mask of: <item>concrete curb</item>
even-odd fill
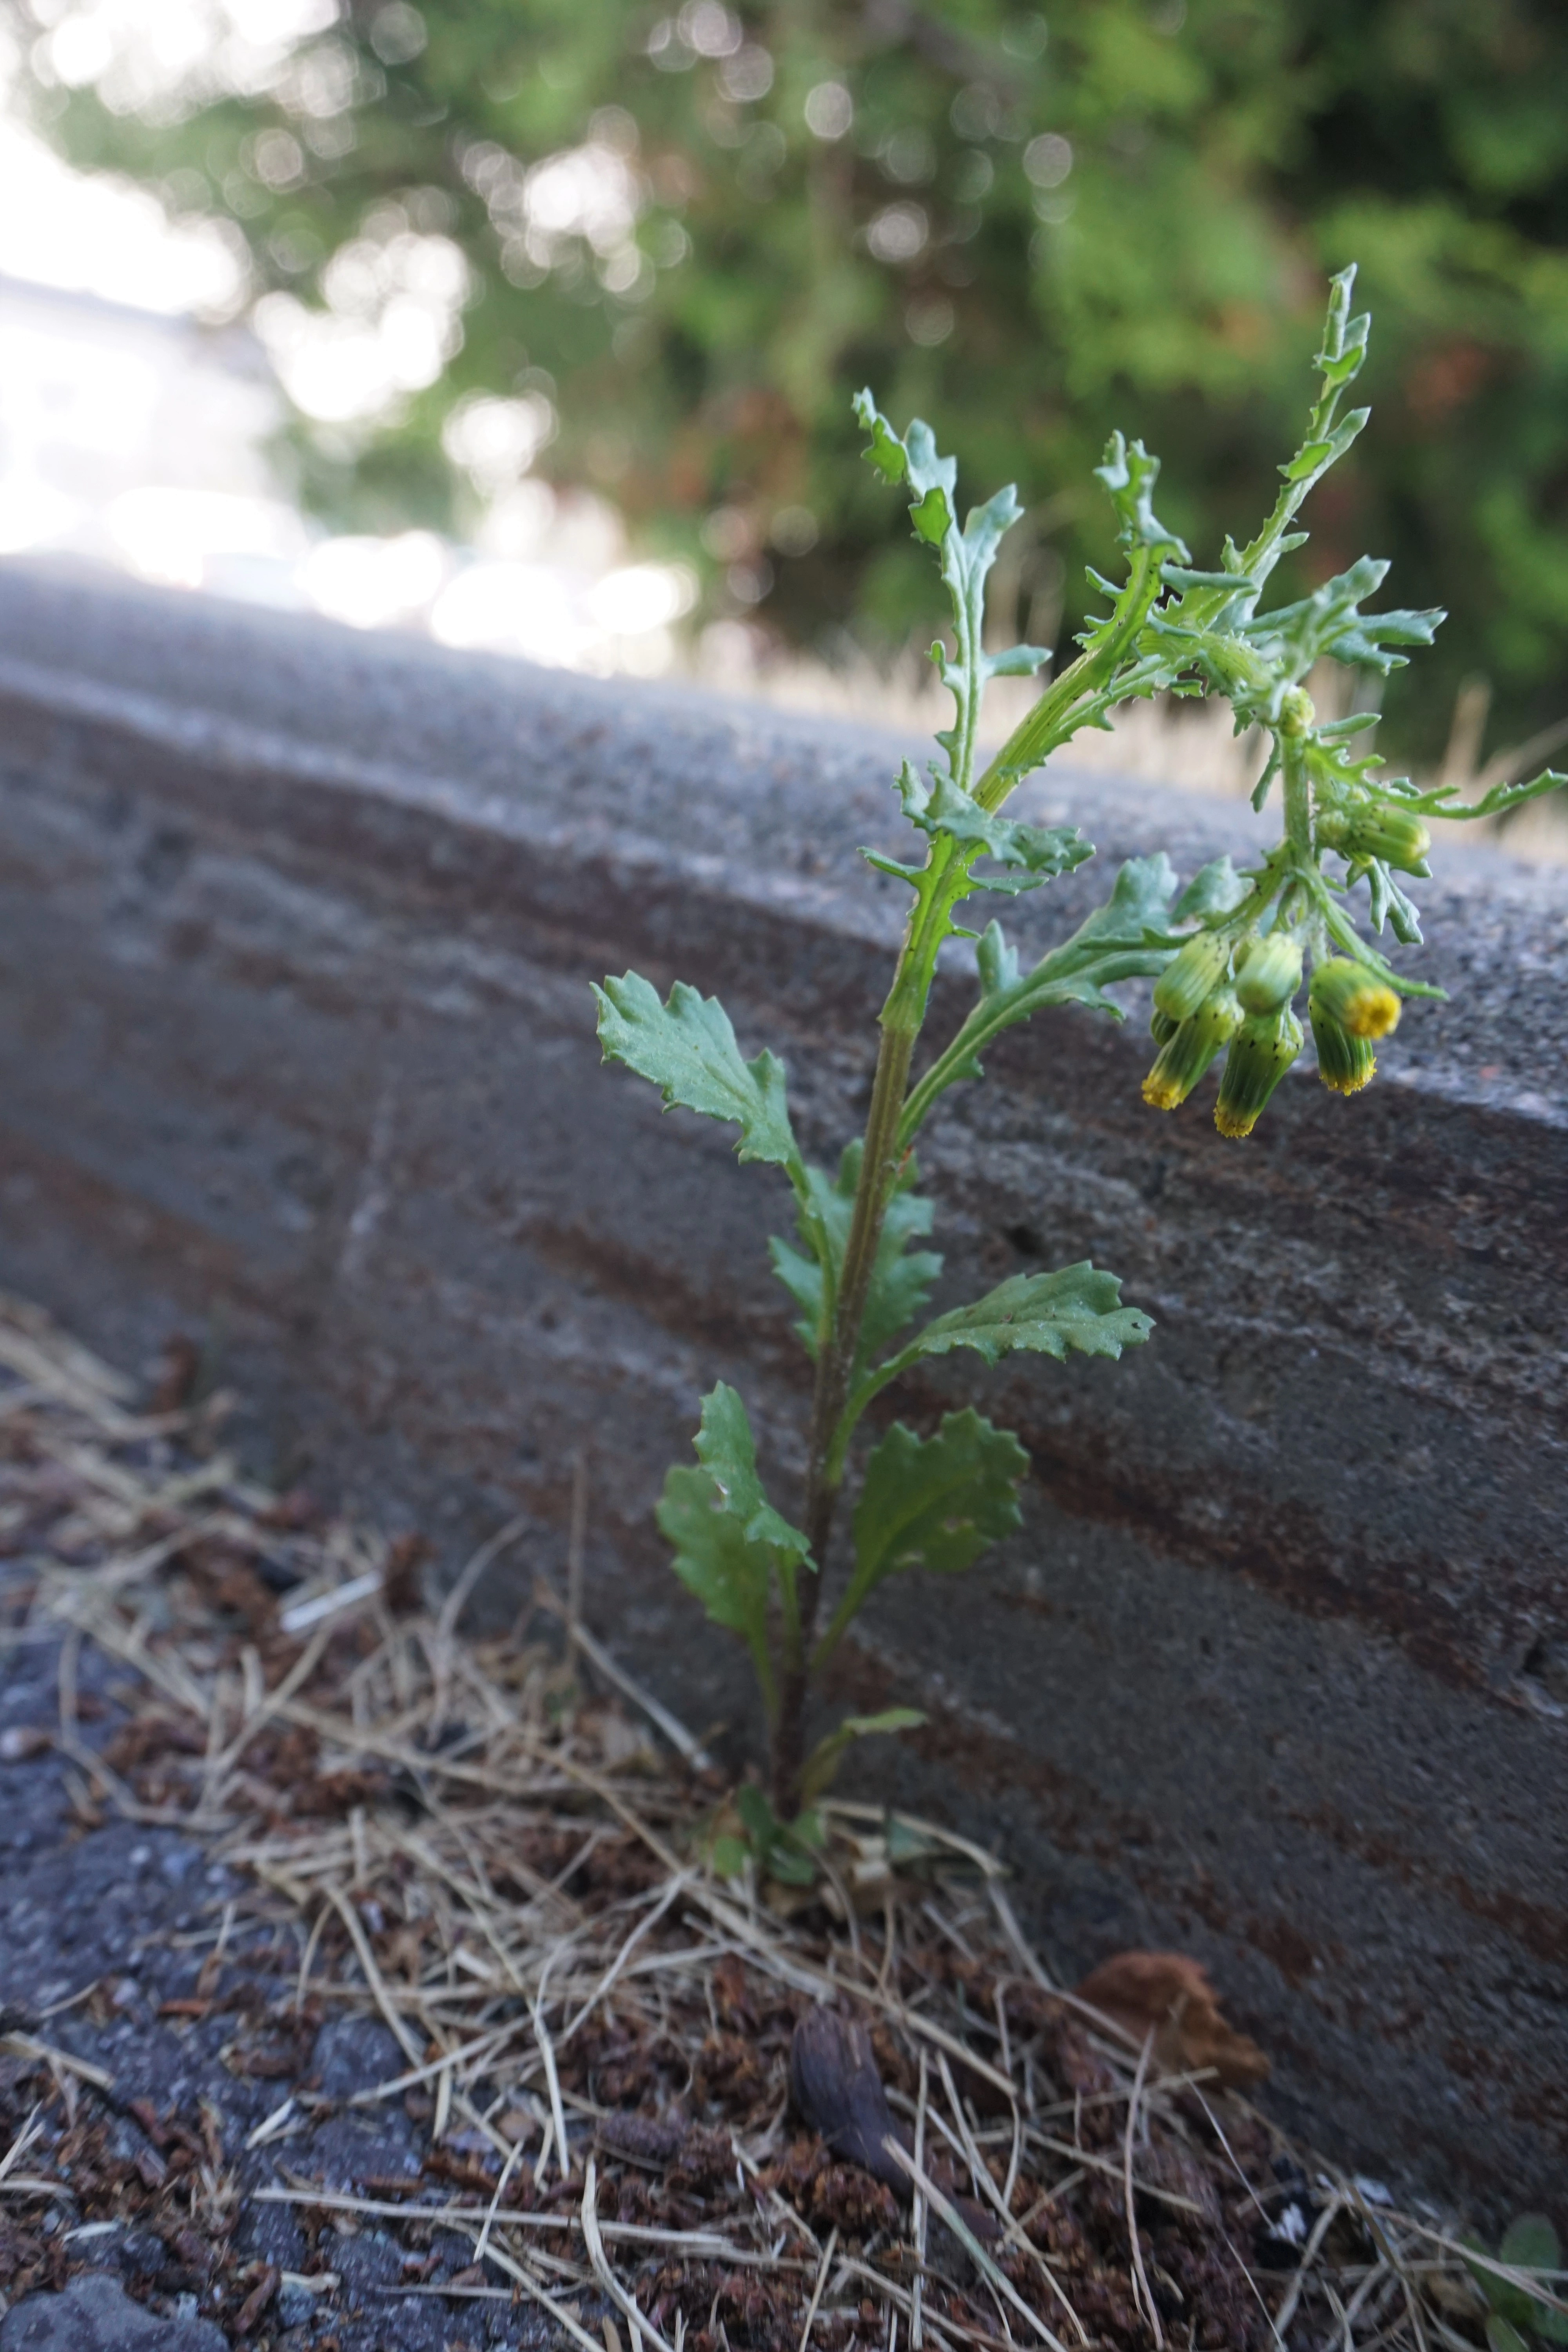
[[[537,1517],[496,1614],[558,1553],[575,1453],[592,1447],[591,1617],[611,1644],[696,1727],[745,1723],[745,1686],[667,1574],[647,1514],[715,1375],[745,1388],[782,1495],[798,1461],[804,1381],[763,1242],[788,1212],[782,1181],[734,1169],[726,1137],[598,1066],[586,981],[627,966],[722,992],[746,1048],[783,1054],[807,1148],[825,1156],[857,1127],[900,894],[850,853],[897,839],[887,740],[664,688],[614,687],[13,565],[0,572],[0,1274],[123,1360],[175,1323],[204,1328],[279,1466],[429,1526],[449,1559],[503,1511]],[[922,1154],[954,1298],[1006,1273],[1092,1255],[1158,1320],[1155,1342],[1125,1363],[936,1381],[897,1400],[912,1420],[962,1391],[1019,1429],[1036,1461],[1026,1532],[963,1584],[886,1591],[843,1673],[844,1695],[916,1698],[933,1723],[872,1781],[1004,1843],[1047,1946],[1074,1969],[1126,1943],[1180,1944],[1208,1959],[1279,2069],[1274,2101],[1292,2123],[1461,2189],[1501,2178],[1544,2195],[1568,2157],[1568,1862],[1561,1832],[1568,1648],[1563,1554],[1568,879],[1443,843],[1423,970],[1456,993],[1407,1017],[1375,1089],[1348,1105],[1294,1076],[1248,1147],[1222,1145],[1200,1108],[1162,1120],[1140,1104],[1142,1029],[1061,1013],[1003,1041],[985,1087],[955,1096]],[[1102,855],[1009,925],[1026,946],[1058,936],[1103,895],[1119,856],[1164,846],[1182,871],[1260,837],[1248,814],[1140,786],[1035,786],[1040,814],[1077,815]],[[935,1017],[954,1024],[968,991],[956,957]]]

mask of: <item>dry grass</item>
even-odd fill
[[[398,2100],[428,2131],[422,2179],[336,2193],[289,2161],[321,2103],[296,2079],[250,2138],[279,2168],[262,2196],[297,2206],[321,2248],[362,2219],[395,2221],[411,2248],[449,2230],[473,2249],[468,2271],[401,2292],[534,2303],[584,2352],[710,2352],[1046,2347],[1316,2347],[1478,2352],[1486,2314],[1450,2231],[1320,2161],[1301,2159],[1250,2105],[1202,2074],[1175,2073],[1055,1983],[1019,1930],[998,1864],[936,1826],[837,1806],[826,1895],[787,1915],[770,1889],[717,1880],[704,1859],[716,1785],[648,1728],[682,1737],[660,1710],[594,1693],[595,1645],[525,1612],[538,1636],[475,1643],[410,1589],[407,1557],[370,1530],[314,1520],[244,1481],[220,1450],[215,1412],[139,1414],[124,1384],[34,1312],[0,1306],[0,1532],[28,1571],[4,1642],[60,1640],[58,1738],[84,1823],[110,1809],[198,1833],[250,1880],[249,1915],[295,1930],[300,1965],[268,2032],[327,2013],[378,2015],[403,2060],[361,2103]],[[832,2156],[789,2116],[784,2077],[794,2020],[824,2002],[867,2021],[904,2140],[910,2200]],[[83,1643],[118,1660],[131,1713],[100,1754],[83,1737],[75,1692]],[[58,2193],[26,2168],[34,2126],[0,2156],[0,2200]],[[306,2285],[331,2291],[324,2253]]]

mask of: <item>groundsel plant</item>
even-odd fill
[[[951,1087],[982,1076],[981,1055],[1002,1031],[1047,1007],[1074,1004],[1123,1018],[1110,987],[1152,978],[1157,1055],[1143,1089],[1154,1108],[1174,1109],[1224,1052],[1215,1121],[1223,1136],[1247,1136],[1305,1040],[1293,1006],[1310,964],[1308,1011],[1324,1084],[1347,1095],[1366,1084],[1404,998],[1442,993],[1395,971],[1356,927],[1352,898],[1364,880],[1372,929],[1418,943],[1417,914],[1398,877],[1426,875],[1429,815],[1487,815],[1563,780],[1549,775],[1456,808],[1448,787],[1424,792],[1354,753],[1370,715],[1320,724],[1303,681],[1325,659],[1384,675],[1433,636],[1439,612],[1363,612],[1387,566],[1365,558],[1298,604],[1259,610],[1270,573],[1306,536],[1291,528],[1308,493],[1360,434],[1368,412],[1338,410],[1364,358],[1369,320],[1349,314],[1352,269],[1334,280],[1318,365],[1321,393],[1273,512],[1246,549],[1226,541],[1216,571],[1198,571],[1152,507],[1158,461],[1115,434],[1097,475],[1118,516],[1125,578],[1094,581],[1109,607],[989,763],[977,751],[982,698],[992,677],[1037,674],[1049,658],[1040,647],[984,651],[984,585],[1003,535],[1022,511],[1010,487],[958,520],[955,466],[918,420],[901,438],[865,393],[854,404],[873,467],[909,497],[913,530],[937,558],[952,607],[952,640],[931,651],[955,709],[925,776],[906,761],[896,786],[915,838],[908,862],[862,853],[910,889],[909,919],[884,1006],[867,1126],[831,1172],[805,1160],[790,1121],[784,1066],[768,1051],[744,1060],[721,1003],[678,982],[666,1003],[635,972],[597,989],[602,1049],[682,1107],[737,1126],[739,1160],[783,1168],[794,1191],[795,1237],[770,1245],[816,1377],[799,1522],[784,1517],[763,1492],[744,1402],[722,1382],[703,1400],[694,1465],[671,1468],[657,1514],[679,1576],[712,1618],[748,1643],[772,1736],[771,1789],[740,1792],[740,1835],[715,1847],[721,1868],[752,1859],[776,1877],[809,1879],[822,1825],[814,1806],[852,1738],[919,1722],[909,1709],[847,1721],[807,1757],[803,1736],[807,1694],[861,1606],[886,1578],[913,1569],[955,1573],[1018,1525],[1025,1450],[972,1408],[948,1413],[928,1438],[894,1421],[860,1463],[841,1592],[825,1608],[825,1571],[862,1419],[881,1391],[929,1360],[967,1349],[991,1366],[1013,1353],[1116,1357],[1150,1336],[1150,1318],[1121,1301],[1118,1278],[1087,1263],[1009,1279],[980,1299],[916,1326],[942,1261],[927,1247],[934,1205],[919,1192],[915,1148],[923,1122]],[[1283,837],[1248,872],[1216,860],[1181,890],[1163,854],[1128,861],[1098,911],[1026,971],[994,919],[977,931],[954,919],[965,901],[1032,892],[1094,855],[1076,827],[1033,825],[1004,813],[1016,786],[1085,726],[1105,726],[1118,704],[1163,691],[1218,696],[1273,744],[1254,805],[1281,787]],[[955,1037],[916,1075],[914,1063],[940,949],[952,936],[975,940],[976,999]]]

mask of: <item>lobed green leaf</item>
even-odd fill
[[[1172,549],[1180,563],[1189,561],[1188,551],[1178,536],[1160,523],[1152,508],[1152,491],[1160,472],[1160,460],[1149,453],[1141,440],[1128,444],[1120,431],[1112,434],[1100,466],[1095,469],[1095,477],[1108,491],[1119,520],[1121,544],[1130,550],[1138,546]]]
[[[921,1358],[943,1355],[958,1348],[973,1349],[991,1366],[1013,1351],[1040,1352],[1064,1361],[1069,1351],[1119,1359],[1124,1347],[1143,1344],[1152,1328],[1152,1319],[1140,1309],[1121,1306],[1119,1278],[1083,1261],[1051,1273],[1012,1276],[975,1303],[937,1318],[901,1351],[896,1361],[901,1370]]]
[[[862,1325],[857,1368],[893,1339],[921,1309],[944,1261],[940,1255],[910,1247],[931,1232],[935,1205],[914,1191],[919,1172],[910,1158],[889,1202],[878,1245]],[[811,1255],[805,1255],[777,1236],[769,1243],[774,1271],[803,1311],[795,1328],[815,1360],[823,1318],[824,1268],[816,1250],[818,1235],[827,1250],[827,1274],[836,1294],[851,1222],[863,1147],[858,1139],[846,1148],[836,1178],[809,1164],[805,1171],[806,1195],[796,1222]]]
[[[675,982],[666,1005],[647,980],[631,971],[593,988],[599,1008],[597,1027],[605,1060],[618,1062],[659,1087],[667,1108],[679,1106],[741,1127],[740,1160],[799,1168],[799,1156],[788,1116],[784,1066],[766,1049],[749,1063],[742,1056],[728,1016],[716,998],[706,998],[686,982]]]
[[[1023,869],[1024,878],[1010,887],[1026,889],[1077,867],[1096,854],[1076,826],[1038,827],[991,813],[933,765],[928,784],[905,760],[897,784],[905,816],[928,836],[948,835],[963,846],[984,851],[1006,866]],[[975,887],[998,887],[976,877]]]
[[[755,1655],[766,1656],[768,1608],[772,1586],[773,1555],[764,1545],[749,1540],[741,1521],[728,1507],[722,1490],[705,1470],[678,1465],[669,1469],[656,1513],[658,1526],[672,1548],[675,1572],[703,1605],[710,1621],[744,1636]]]
[[[1174,917],[1169,906],[1177,877],[1163,852],[1123,862],[1110,897],[1061,946],[1048,951],[1030,971],[994,995],[993,1010],[1016,1021],[1047,1004],[1078,1002],[1124,1019],[1123,1010],[1102,992],[1120,979],[1155,975],[1184,940],[1171,927]]]
[[[768,1546],[783,1556],[799,1561],[808,1561],[810,1546],[805,1535],[783,1518],[769,1504],[756,1469],[754,1442],[744,1403],[737,1391],[721,1381],[703,1399],[700,1424],[693,1446],[728,1510],[739,1523],[748,1544]]]
[[[870,1454],[853,1521],[856,1584],[868,1592],[889,1574],[910,1567],[949,1574],[964,1570],[993,1542],[1022,1524],[1016,1490],[1028,1467],[1028,1454],[1012,1433],[996,1428],[970,1407],[944,1417],[936,1437],[922,1441],[901,1423],[894,1423]]]
[[[775,1689],[769,1644],[769,1611],[776,1576],[787,1619],[795,1618],[795,1573],[800,1565],[811,1566],[807,1538],[770,1507],[756,1472],[753,1437],[738,1393],[721,1383],[703,1400],[701,1423],[694,1444],[703,1466],[679,1465],[669,1469],[656,1513],[658,1524],[672,1548],[674,1570],[715,1622],[746,1640],[770,1719],[775,1708]]]
[[[1016,1490],[1028,1467],[1028,1456],[1013,1433],[997,1429],[971,1408],[944,1416],[936,1436],[923,1441],[901,1423],[893,1424],[871,1453],[853,1520],[855,1562],[847,1588],[813,1659],[814,1667],[821,1666],[870,1593],[889,1575],[913,1567],[948,1574],[963,1570],[993,1542],[1022,1524]]]
[[[856,396],[852,405],[857,421],[871,438],[865,457],[889,483],[906,486],[911,493],[911,518],[917,537],[940,549],[948,532],[955,528],[956,458],[940,457],[930,427],[919,419],[912,421],[906,436],[900,436],[878,407],[868,388]]]
[[[1568,774],[1548,770],[1531,781],[1496,784],[1473,803],[1457,800],[1458,785],[1442,783],[1423,792],[1412,789],[1402,795],[1416,812],[1462,823],[1503,814],[1549,792],[1568,789]]]

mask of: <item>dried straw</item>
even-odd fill
[[[473,1553],[436,1614],[392,1612],[387,1542],[347,1521],[295,1523],[221,1452],[218,1411],[140,1415],[128,1385],[29,1308],[0,1299],[0,1451],[19,1486],[54,1496],[54,1519],[27,1552],[0,1645],[59,1643],[59,1738],[85,1813],[108,1806],[199,1833],[253,1888],[215,1937],[206,1995],[237,1929],[265,1922],[298,1934],[300,1968],[286,2006],[380,2017],[407,2063],[359,2099],[430,2099],[432,2141],[454,2135],[489,2158],[475,2199],[360,2197],[287,2174],[262,2200],[462,2233],[504,2285],[395,2290],[528,2297],[584,2352],[605,2347],[557,2290],[604,2298],[647,2352],[681,2352],[686,2306],[666,2326],[651,2315],[649,2266],[764,2279],[795,2352],[870,2343],[857,2311],[869,2298],[878,2343],[946,2352],[1034,2340],[1055,2352],[1109,2339],[1078,2307],[1085,2272],[1050,2251],[1086,2198],[1121,2192],[1141,2349],[1163,2352],[1171,2294],[1145,2257],[1134,2209],[1146,2199],[1190,2230],[1206,2209],[1137,2154],[1158,2147],[1202,2167],[1244,2235],[1281,2204],[1279,2186],[1237,2147],[1282,2145],[1240,2101],[1180,2074],[1056,1984],[1016,1920],[994,1856],[939,1827],[846,1801],[826,1805],[835,1921],[820,1907],[792,1915],[766,1888],[712,1876],[703,1827],[716,1795],[700,1746],[583,1625],[583,1567],[593,1495],[586,1455],[574,1464],[566,1601],[536,1582],[538,1639],[500,1642],[465,1636],[461,1613],[480,1578],[534,1522],[519,1514]],[[620,2162],[579,2055],[602,2032],[660,2037],[700,2058],[721,1971],[736,1971],[758,2001],[839,2003],[884,2026],[908,2054],[914,2150],[886,2143],[911,2191],[896,2228],[862,2243],[834,2216],[819,2239],[779,2170],[789,2134],[776,2090],[733,2140],[737,2179],[698,2228],[618,2220],[602,2209]],[[1486,2317],[1458,2233],[1368,2202],[1356,2182],[1314,2165],[1313,2217],[1294,2271],[1257,2279],[1226,2232],[1217,2238],[1278,2344],[1475,2352]],[[91,1642],[133,1678],[145,1755],[112,1765],[85,1736],[78,1696],[81,1646]],[[1100,2082],[1061,2096],[1042,2035],[1049,2020],[1072,2020]],[[9,2032],[0,2048],[100,2091],[109,2076],[31,2035]],[[58,2187],[20,2163],[37,2136],[31,2122],[0,2158],[0,2192],[54,2195]],[[292,2090],[249,2137],[252,2149],[286,2145],[304,2113]],[[965,2178],[998,2235],[994,2252],[959,2204]],[[1557,2282],[1482,2264],[1562,2310]],[[965,2102],[983,2086],[1005,2121],[984,2130]],[[561,2210],[531,2210],[552,2174],[574,2190]],[[981,2011],[963,1997],[966,1979],[984,1981]]]

